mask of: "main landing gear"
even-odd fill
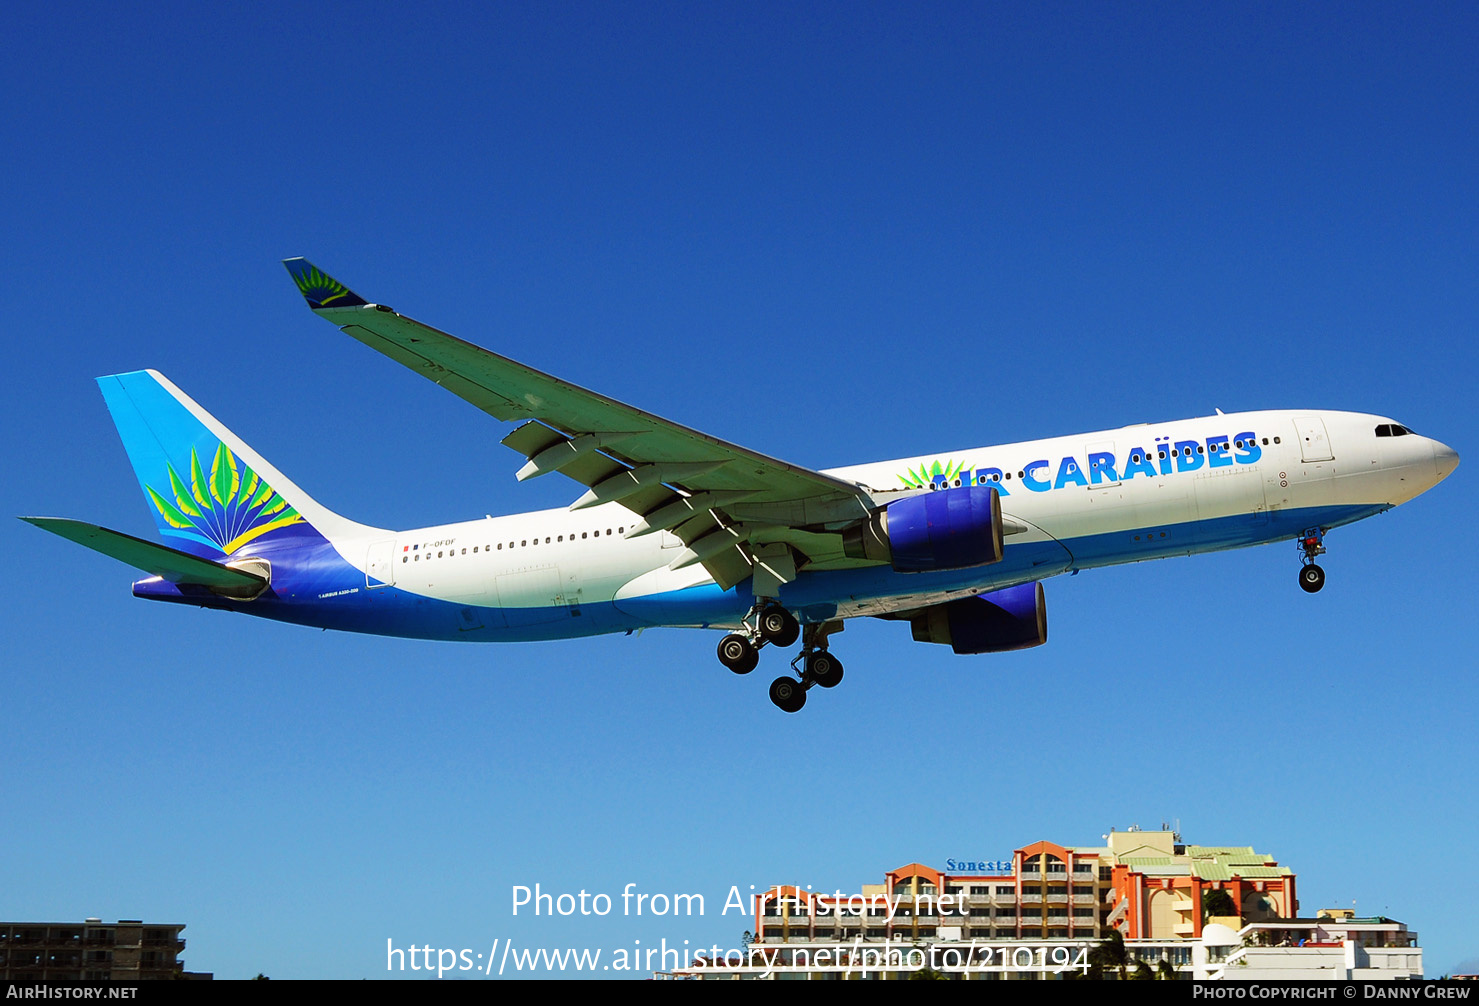
[[[843,679],[842,663],[826,649],[826,636],[842,627],[840,621],[803,626],[780,604],[758,602],[744,620],[744,631],[727,634],[718,644],[719,661],[736,674],[747,674],[757,666],[760,648],[767,645],[790,646],[801,636],[802,652],[790,663],[794,676],[782,676],[772,682],[769,689],[770,700],[784,712],[795,713],[805,705],[807,691],[814,686],[833,688]]]
[[[760,647],[770,644],[788,646],[794,643],[800,632],[800,627],[795,618],[783,607],[774,603],[762,605],[758,603],[744,619],[745,631],[727,634],[719,643],[718,654],[720,662],[737,674],[747,674],[757,666]]]
[[[1325,582],[1325,573],[1321,566],[1315,563],[1315,558],[1326,553],[1326,549],[1323,543],[1324,529],[1312,528],[1303,533],[1297,542],[1301,555],[1302,566],[1299,572],[1299,582],[1302,589],[1309,593],[1319,592]]]

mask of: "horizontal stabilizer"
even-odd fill
[[[74,519],[46,517],[21,517],[27,522],[175,584],[198,585],[222,592],[254,594],[268,585],[265,578],[246,571],[231,568],[149,541]]]

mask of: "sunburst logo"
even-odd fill
[[[256,473],[222,444],[218,444],[208,477],[195,450],[191,450],[188,486],[172,466],[166,463],[172,500],[148,486],[148,494],[165,522],[186,536],[213,545],[227,556],[267,532],[303,521],[302,517]]]
[[[932,486],[949,485],[967,468],[968,463],[947,461],[942,464],[938,459],[930,465],[920,465],[918,469],[909,468],[907,475],[898,475],[899,480],[907,487],[924,489]],[[971,483],[967,480],[963,480],[965,485]]]
[[[314,266],[293,273],[293,278],[300,291],[310,303],[319,307],[327,306],[336,300],[353,297],[352,293],[341,283]]]

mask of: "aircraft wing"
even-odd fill
[[[502,421],[526,420],[501,441],[529,459],[516,476],[521,480],[556,470],[589,488],[571,510],[616,501],[642,518],[627,536],[671,530],[687,547],[672,562],[672,569],[700,562],[725,589],[756,572],[787,582],[800,564],[824,568],[860,564],[843,556],[840,537],[830,530],[865,516],[873,505],[862,486],[760,454],[662,418],[519,363],[367,301],[301,257],[284,263],[311,308],[353,337],[419,373]],[[757,595],[767,580],[757,580]]]

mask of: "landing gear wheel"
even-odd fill
[[[758,619],[759,633],[766,641],[779,647],[788,647],[796,641],[800,632],[800,627],[795,618],[784,608],[778,604],[769,604],[761,612]]]
[[[1325,573],[1319,565],[1311,563],[1301,568],[1299,575],[1299,583],[1303,590],[1309,593],[1318,592],[1323,586],[1325,582]]]
[[[826,650],[813,652],[806,660],[806,674],[818,685],[825,688],[831,688],[840,683],[843,677],[843,667],[841,662]]]
[[[746,636],[738,633],[732,633],[725,636],[718,645],[718,659],[728,668],[736,674],[747,674],[758,665],[759,652]]]
[[[770,686],[769,693],[771,701],[782,710],[788,713],[798,712],[804,705],[806,700],[806,690],[804,685],[795,679],[784,675],[774,680]]]

